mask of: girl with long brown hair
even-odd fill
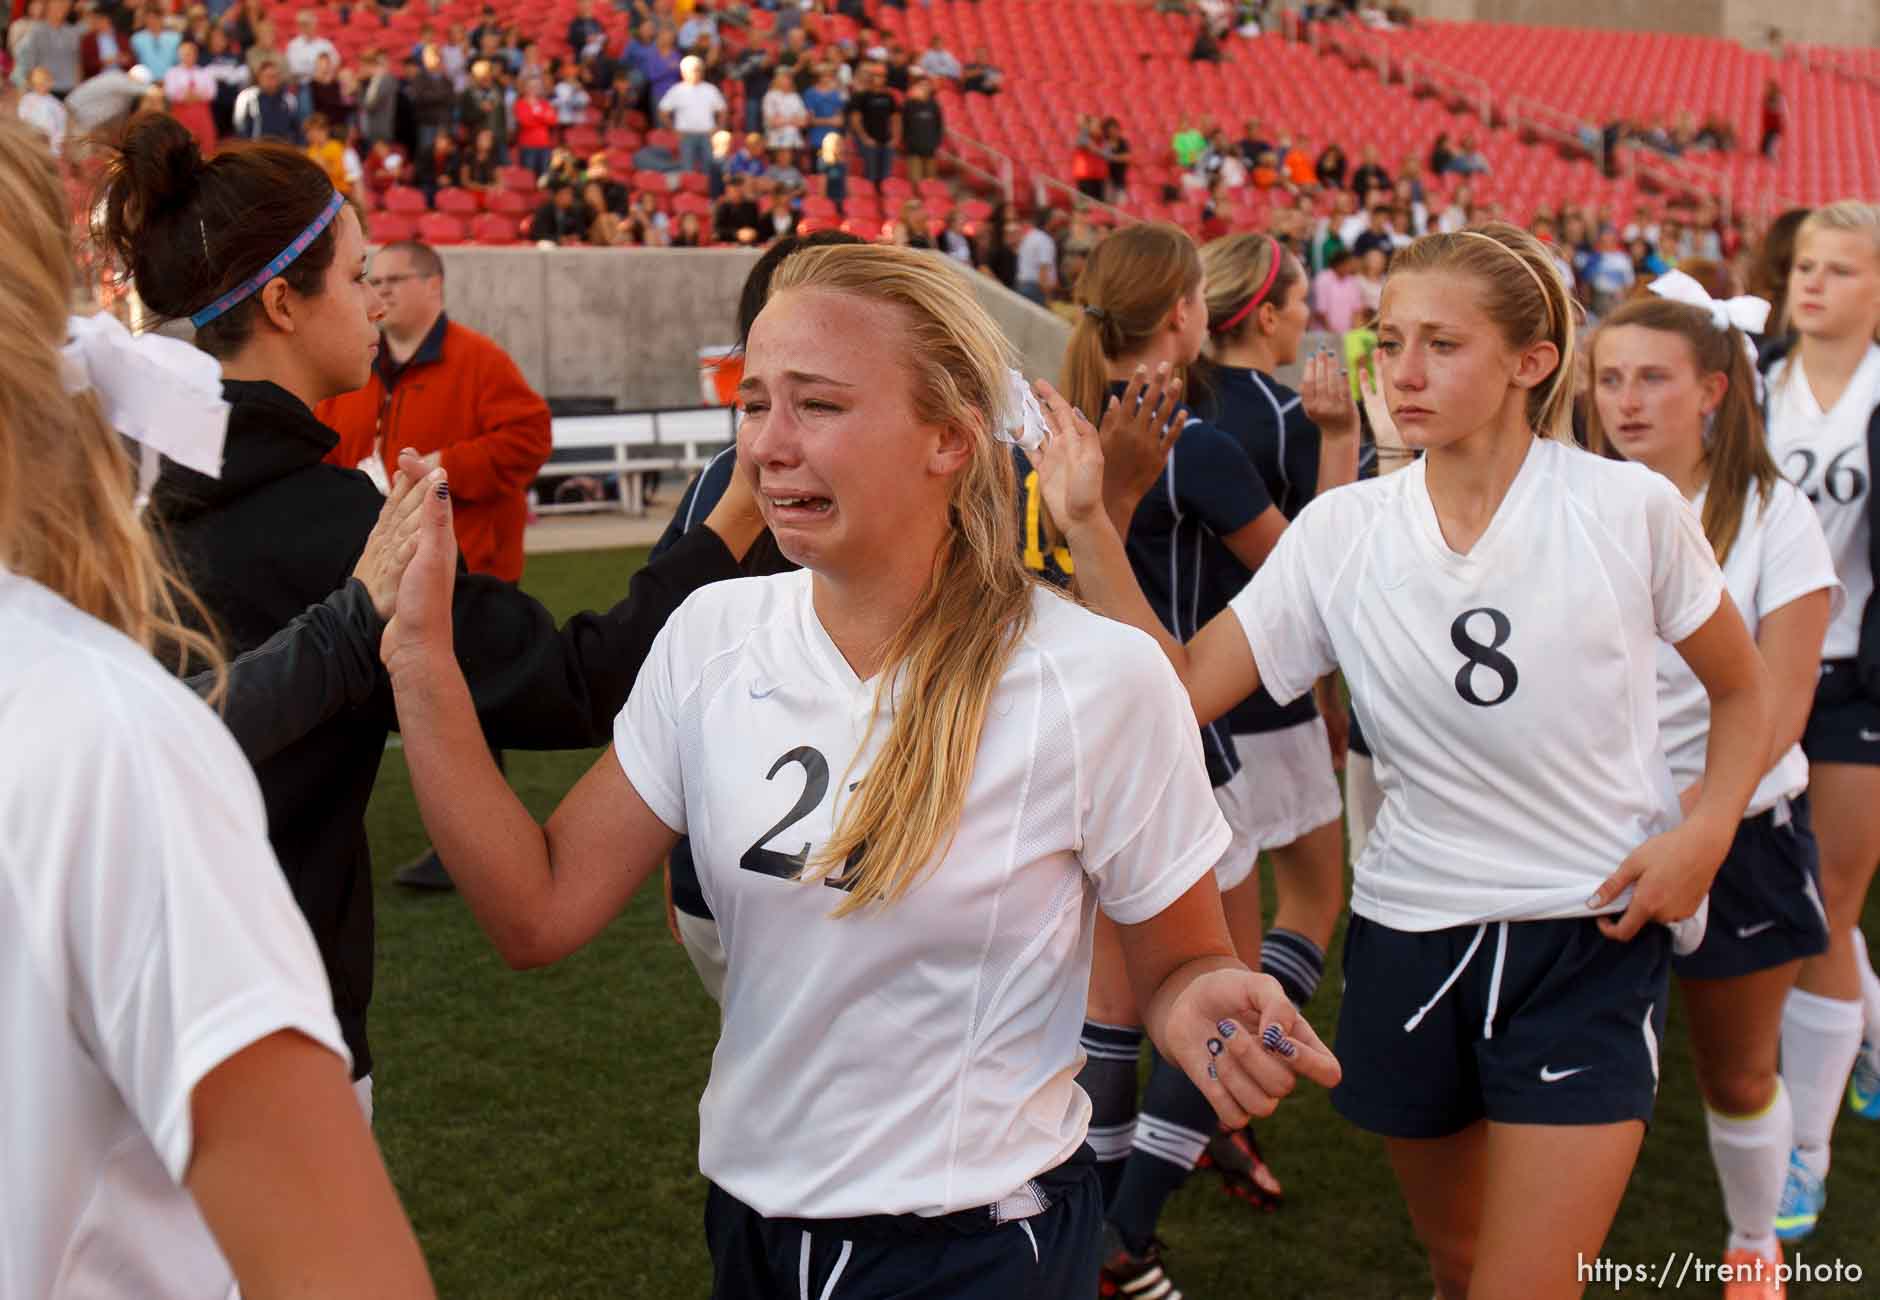
[[[1142,1039],[1140,1009],[1113,926],[1099,919],[1084,1045],[1088,1060],[1078,1080],[1093,1100],[1092,1143],[1106,1191],[1105,1284],[1136,1291],[1164,1284],[1155,1230],[1163,1205],[1206,1154],[1246,1196],[1270,1198],[1279,1189],[1245,1138],[1236,1146],[1218,1134],[1210,1107],[1178,1065],[1158,1058],[1138,1106],[1137,1065]],[[1141,504],[1119,515],[1134,572],[1163,624],[1179,639],[1193,634],[1262,561],[1285,526],[1246,450],[1234,437],[1209,422],[1191,418]],[[1153,371],[1178,388],[1199,360],[1209,325],[1207,286],[1200,252],[1186,233],[1171,225],[1143,223],[1116,230],[1093,250],[1074,289],[1076,318],[1066,352],[1063,379],[1067,397],[1094,420],[1109,416],[1131,379]],[[1235,950],[1252,962],[1261,942],[1259,888],[1245,888],[1255,866],[1243,825],[1216,865],[1216,880],[1225,897]],[[1226,788],[1240,767],[1229,727],[1212,724],[1201,731],[1209,777],[1217,792]]]
[[[134,468],[70,339],[71,245],[61,183],[43,144],[21,123],[0,121],[0,645],[0,729],[15,742],[0,760],[0,812],[8,829],[0,873],[0,1049],[13,1081],[0,1125],[0,1198],[9,1208],[0,1232],[7,1291],[22,1295],[119,1294],[158,1297],[324,1293],[418,1297],[432,1294],[416,1241],[347,1084],[347,1056],[313,944],[271,857],[260,793],[242,755],[210,710],[150,657],[189,655],[216,676],[222,657],[214,640],[185,621],[196,602],[134,510]]]
[[[1799,225],[1788,289],[1789,320],[1797,340],[1768,372],[1766,414],[1771,452],[1778,466],[1814,503],[1848,599],[1827,628],[1819,686],[1801,743],[1810,765],[1810,793],[1820,851],[1821,884],[1831,932],[1828,951],[1805,962],[1783,1013],[1783,1078],[1794,1098],[1796,1148],[1776,1227],[1785,1240],[1799,1240],[1813,1230],[1825,1200],[1831,1133],[1845,1089],[1857,1113],[1880,1118],[1880,983],[1873,974],[1858,924],[1880,857],[1880,688],[1880,605],[1875,602],[1876,497],[1871,477],[1880,461],[1880,243],[1880,205],[1848,199],[1815,210]]]
[[[1115,918],[1152,1034],[1232,1124],[1268,1111],[1297,1075],[1331,1083],[1338,1069],[1275,984],[1234,959],[1211,870],[1226,837],[1176,682],[1151,644],[1034,581],[1019,556],[1011,450],[996,436],[1014,413],[1007,345],[957,274],[925,254],[869,245],[804,249],[780,265],[746,350],[737,456],[778,547],[804,571],[717,585],[688,600],[665,629],[616,726],[615,741],[542,828],[503,784],[479,735],[443,608],[402,599],[385,646],[415,791],[429,831],[496,947],[517,967],[556,962],[601,932],[684,833],[727,956],[721,1035],[701,1107],[700,1167],[711,1181],[706,1227],[720,1300],[801,1290],[838,1297],[1094,1294],[1102,1208],[1085,1144],[1090,1105],[1073,1081],[1096,910]]]
[[[312,414],[319,400],[363,387],[381,341],[375,324],[384,311],[369,283],[363,230],[320,167],[297,150],[273,144],[241,144],[205,160],[186,129],[158,115],[134,121],[105,180],[98,231],[127,268],[145,306],[159,319],[191,322],[196,346],[220,361],[229,430],[220,478],[167,462],[151,496],[150,514],[174,541],[178,557],[218,628],[237,651],[259,645],[352,572],[384,504],[366,476],[323,463],[339,437]],[[636,575],[627,596],[609,612],[578,615],[559,628],[541,604],[503,580],[467,574],[452,589],[464,660],[493,743],[510,748],[571,748],[602,741],[658,629],[684,596],[703,583],[738,575],[737,560],[762,528],[747,491],[728,493],[697,533]],[[270,840],[319,945],[362,1102],[370,1107],[372,1061],[366,1026],[374,975],[372,876],[363,817],[394,717],[382,667],[366,679],[366,698],[255,765],[268,808]]]
[[[1589,448],[1642,463],[1671,480],[1698,512],[1734,600],[1768,666],[1774,690],[1774,722],[1764,772],[1711,889],[1708,927],[1700,948],[1672,962],[1682,989],[1709,1139],[1730,1229],[1725,1249],[1728,1300],[1778,1298],[1781,1254],[1774,1230],[1794,1136],[1792,1100],[1777,1071],[1782,1009],[1803,960],[1826,951],[1829,933],[1819,891],[1819,855],[1809,816],[1808,763],[1799,744],[1812,703],[1829,619],[1843,595],[1819,521],[1803,494],[1781,476],[1766,446],[1746,335],[1758,330],[1769,308],[1760,298],[1715,301],[1694,281],[1676,271],[1652,284],[1653,295],[1626,302],[1605,320],[1592,340]],[[1665,750],[1686,807],[1701,792],[1709,717],[1702,687],[1668,646],[1658,654],[1658,695]]]
[[[1058,398],[1041,470],[1053,515],[1065,526],[1082,594],[1099,609],[1155,635],[1183,678],[1197,719],[1215,718],[1262,683],[1283,703],[1338,667],[1375,756],[1384,803],[1354,874],[1338,1044],[1346,1075],[1331,1100],[1350,1121],[1382,1136],[1441,1295],[1577,1296],[1576,1262],[1596,1257],[1616,1211],[1653,1110],[1673,938],[1666,925],[1697,914],[1766,763],[1767,676],[1694,517],[1671,484],[1643,469],[1585,454],[1568,441],[1577,324],[1552,256],[1528,233],[1499,224],[1415,241],[1393,260],[1378,327],[1380,376],[1397,431],[1423,455],[1402,472],[1340,488],[1308,504],[1230,607],[1185,644],[1168,635],[1142,596],[1098,492],[1102,454],[1086,425]],[[1712,720],[1703,789],[1684,818],[1659,745],[1654,670],[1658,643],[1672,643],[1708,692]]]

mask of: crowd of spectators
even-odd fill
[[[490,4],[477,22],[391,23],[394,8],[374,0],[349,14],[349,32],[366,23],[373,36],[349,57],[325,34],[320,12],[302,9],[284,43],[261,0],[229,0],[174,9],[164,0],[136,10],[119,0],[31,0],[8,30],[8,62],[19,114],[62,146],[140,111],[168,111],[189,127],[208,154],[224,139],[271,139],[302,147],[326,168],[338,188],[367,206],[395,186],[416,188],[433,207],[443,190],[465,190],[475,204],[514,183],[506,168],[524,167],[544,192],[526,233],[557,242],[632,243],[762,242],[801,219],[805,198],[829,199],[841,215],[855,176],[870,185],[901,176],[916,186],[934,177],[947,130],[936,86],[994,96],[1003,77],[984,48],[967,60],[937,38],[918,52],[872,28],[855,0],[759,0],[771,18],[753,24],[751,10],[714,8],[714,0],[614,0],[627,15],[625,40],[611,40],[591,0],[577,0],[562,54],[550,54]],[[709,210],[638,197],[633,177],[666,175],[670,192],[695,192],[686,175],[704,178]],[[842,14],[856,23],[824,24],[824,14]]]

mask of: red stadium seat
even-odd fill
[[[464,217],[474,216],[482,210],[479,192],[453,187],[438,190],[435,203],[437,212]]]
[[[495,213],[485,213],[472,220],[470,229],[471,239],[478,244],[501,245],[513,245],[522,241],[518,222],[514,216]]]
[[[418,226],[415,218],[385,211],[373,217],[368,234],[369,241],[381,245],[417,239]]]
[[[680,175],[680,188],[684,193],[709,196],[710,190],[709,178],[705,174],[694,172],[687,172]]]
[[[668,184],[667,173],[650,170],[641,170],[633,173],[632,188],[636,191],[664,196],[673,188]]]
[[[428,208],[423,191],[413,187],[398,185],[393,185],[386,190],[383,197],[386,209],[390,212],[404,214],[420,214],[426,212]]]
[[[706,196],[690,193],[681,193],[674,197],[671,204],[671,211],[674,216],[692,212],[704,216],[711,212],[712,203]]]
[[[419,219],[417,224],[419,236],[424,242],[435,245],[454,245],[465,241],[465,223],[457,217],[442,213],[431,213]]]
[[[535,208],[531,196],[512,190],[500,190],[490,194],[486,201],[487,210],[491,213],[512,216],[530,213]]]
[[[516,191],[533,191],[537,189],[537,177],[527,168],[516,166],[511,166],[500,169],[499,180],[504,189]]]

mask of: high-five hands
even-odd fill
[[[420,496],[416,547],[398,583],[394,611],[381,639],[380,658],[394,678],[403,669],[417,667],[426,655],[453,654],[452,598],[458,557],[448,487],[443,479],[422,471],[420,458],[408,451],[400,455],[399,475],[415,480],[414,495]]]
[[[408,467],[402,459],[378,518],[351,576],[358,579],[367,589],[373,605],[381,620],[388,620],[394,615],[396,595],[406,568],[418,552],[427,522],[426,501],[445,480],[444,472],[433,465],[422,467],[415,457]]]

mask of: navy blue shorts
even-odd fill
[[[704,1222],[714,1270],[713,1300],[797,1300],[804,1295],[832,1300],[968,1300],[985,1297],[1084,1297],[1097,1295],[1102,1246],[1102,1196],[1091,1149],[1086,1145],[1067,1161],[1029,1184],[1046,1208],[1027,1217],[997,1222],[989,1208],[929,1219],[909,1215],[830,1220],[767,1219],[713,1183],[709,1187]]]
[[[1829,928],[1819,890],[1819,855],[1805,794],[1743,822],[1710,890],[1710,908],[1704,941],[1693,954],[1673,957],[1673,969],[1681,979],[1724,979],[1746,975],[1824,953],[1829,945]]]
[[[1859,685],[1857,663],[1852,659],[1824,660],[1815,698],[1800,744],[1811,763],[1880,764],[1880,703],[1869,698]]]
[[[1650,925],[1630,944],[1605,939],[1592,919],[1498,922],[1419,933],[1399,931],[1353,914],[1344,942],[1345,989],[1334,1048],[1345,1074],[1331,1095],[1334,1108],[1361,1129],[1388,1137],[1425,1139],[1449,1136],[1482,1119],[1509,1124],[1594,1125],[1652,1118],[1668,998],[1670,931]]]

